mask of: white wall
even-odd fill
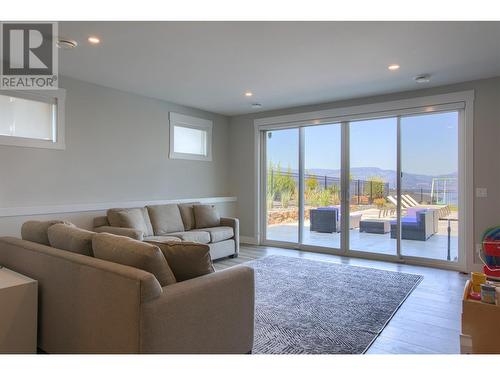
[[[229,189],[228,138],[228,119],[223,116],[166,102],[63,77],[59,85],[66,90],[66,150],[35,149],[0,145],[0,209],[5,208],[102,203],[109,202],[143,201],[227,196]],[[213,120],[213,162],[174,160],[168,158],[169,133],[168,120],[169,110]],[[12,234],[12,223],[18,224],[18,219],[1,218],[0,223],[0,234]]]
[[[474,112],[474,186],[479,187],[487,187],[489,197],[474,199],[474,224],[475,244],[479,241],[481,233],[490,226],[500,225],[500,169],[498,165],[500,158],[500,77],[490,79],[481,80],[434,88],[335,102],[309,106],[298,107],[275,111],[262,112],[257,114],[237,116],[230,119],[231,189],[231,194],[237,197],[237,212],[240,219],[240,230],[243,237],[256,238],[257,232],[255,225],[255,204],[254,163],[255,159],[254,144],[254,119],[280,115],[367,104],[429,95],[440,94],[473,89],[475,93]],[[472,248],[466,251],[474,251]]]

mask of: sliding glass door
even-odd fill
[[[349,173],[350,187],[349,191],[350,201],[349,250],[391,255],[397,255],[397,196],[396,192],[397,176],[397,117],[350,122],[349,129],[350,168]]]
[[[459,262],[459,208],[462,203],[459,192],[459,148],[461,112],[456,110],[429,113],[426,108],[419,112],[374,118],[366,117],[321,124],[307,124],[286,128],[282,123],[278,129],[267,129],[261,132],[263,147],[262,201],[264,224],[264,242],[273,245],[283,244],[299,249],[329,251],[333,253],[387,259],[413,258],[434,262]]]
[[[401,181],[402,191],[401,196],[402,212],[401,251],[402,255],[439,260],[458,261],[459,197],[459,182],[458,136],[459,115],[457,111],[401,117],[401,161],[402,177]]]
[[[266,203],[265,207],[266,211],[266,239],[269,240],[283,242],[298,243],[299,235],[299,188],[298,184],[299,170],[299,128],[270,131],[265,132],[265,137],[266,173],[265,177],[266,185],[265,190]]]
[[[303,182],[304,218],[304,223],[302,231],[302,244],[339,249],[341,248],[340,234],[341,230],[340,220],[341,216],[341,185],[340,181],[341,163],[341,124],[328,124],[307,127],[303,128],[304,158],[304,172],[301,178]]]

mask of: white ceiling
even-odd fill
[[[60,50],[60,73],[78,79],[227,115],[232,115],[420,88],[495,76],[500,76],[500,22],[274,22],[62,22],[60,26],[60,36],[77,40],[80,46],[72,50]],[[432,74],[432,82],[416,85],[412,77],[422,73]],[[86,40],[89,35],[97,35],[103,42],[97,46],[91,46]],[[390,72],[386,67],[392,63],[400,64],[401,70]],[[250,108],[253,102],[261,103],[263,107],[259,110]],[[243,95],[249,89],[255,96],[249,99]]]

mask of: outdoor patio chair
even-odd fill
[[[415,212],[415,216],[405,216],[401,218],[401,239],[412,240],[425,241],[434,234],[434,214],[432,210],[422,209]],[[396,238],[397,228],[397,220],[391,220],[391,238]]]
[[[330,233],[337,232],[337,226],[339,215],[338,208],[334,207],[321,207],[309,210],[310,220],[310,231],[313,231],[325,233]]]

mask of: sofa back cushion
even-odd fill
[[[143,208],[115,208],[107,210],[107,217],[110,225],[114,227],[133,228],[131,229],[141,230],[144,234],[144,236],[149,236],[154,235],[150,219],[147,210],[144,206]]]
[[[151,273],[155,276],[162,287],[168,285],[175,283],[176,279],[164,256],[158,247],[151,244],[131,239],[127,237],[119,236],[107,233],[97,233],[93,236],[92,243],[93,252],[95,257],[101,259],[141,269]]]
[[[186,203],[180,204],[178,205],[184,226],[184,230],[189,231],[196,228],[193,205],[194,206],[195,204],[199,204],[199,202],[196,202],[192,203]]]
[[[48,235],[50,246],[56,248],[88,256],[93,256],[92,245],[92,238],[95,233],[90,231],[78,228],[77,227],[64,224],[54,224],[48,228]]]
[[[210,205],[194,205],[193,207],[195,219],[196,228],[198,229],[202,228],[215,227],[220,225],[220,217],[218,212],[215,207],[216,206]]]
[[[184,231],[184,226],[179,208],[177,204],[166,204],[162,205],[157,205],[147,206],[147,208],[153,229],[154,235],[159,236],[174,232]]]
[[[21,228],[21,238],[28,241],[35,242],[41,244],[50,246],[50,242],[48,236],[48,230],[52,225],[61,223],[73,226],[73,224],[66,222],[62,220],[58,220],[40,221],[31,220],[24,223]]]
[[[157,242],[151,241],[151,243],[159,247],[161,251],[167,260],[178,282],[194,278],[215,272],[210,254],[210,249],[208,245],[190,242]]]
[[[110,226],[107,216],[98,216],[93,219],[93,227],[96,228],[103,226]]]

